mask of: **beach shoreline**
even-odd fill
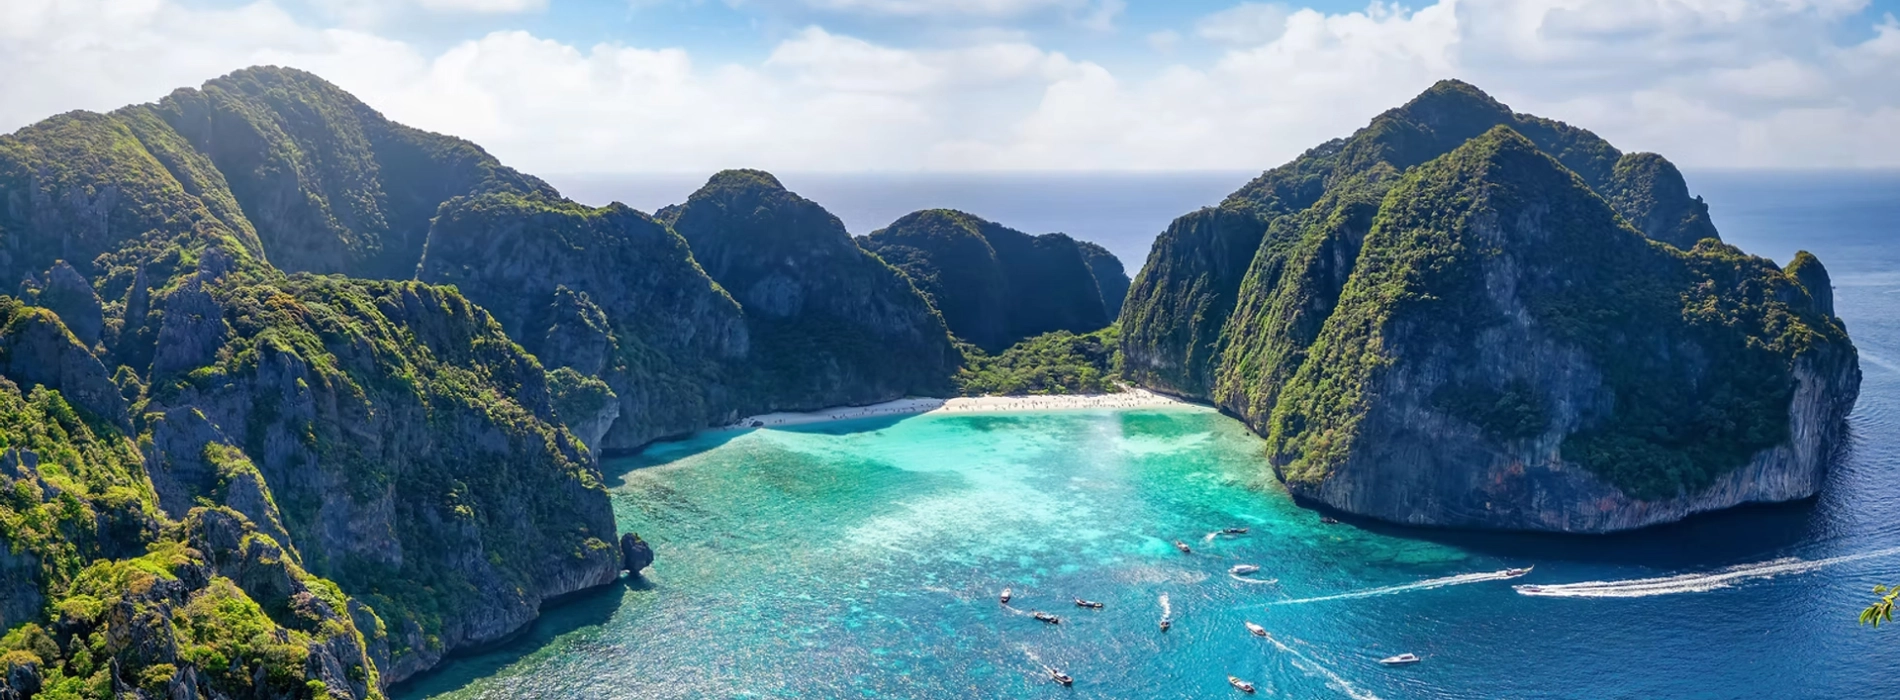
[[[1117,393],[1089,395],[1038,395],[959,397],[949,399],[927,398],[906,398],[863,406],[836,407],[806,412],[779,412],[750,416],[730,424],[711,429],[715,431],[741,430],[793,426],[881,417],[946,413],[1003,413],[1033,411],[1081,410],[1108,408],[1140,408],[1196,405],[1185,401],[1143,389],[1129,389]]]

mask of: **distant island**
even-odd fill
[[[617,533],[598,459],[749,416],[955,395],[1109,393],[1130,385],[1213,403],[1268,438],[1267,463],[1297,497],[1397,523],[1590,532],[1628,529],[1740,503],[1812,496],[1858,390],[1859,368],[1820,262],[1804,252],[1786,270],[1724,244],[1673,166],[1654,154],[1621,154],[1587,131],[1512,112],[1466,84],[1446,81],[1349,138],[1327,143],[1168,228],[1134,280],[1107,250],[1064,234],[1030,235],[958,210],[923,210],[855,239],[835,216],[760,170],[721,171],[684,202],[653,212],[581,205],[466,141],[401,126],[311,73],[256,67],[107,114],[71,112],[0,138],[0,276],[20,281],[0,313],[0,697],[374,698],[457,652],[510,638],[536,617],[544,601],[639,573],[656,555],[635,533]]]

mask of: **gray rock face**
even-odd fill
[[[157,336],[157,344],[152,365],[152,376],[157,377],[191,370],[211,363],[229,335],[230,330],[223,317],[223,308],[197,278],[164,297],[163,321]]]
[[[13,554],[12,544],[4,537],[0,537],[0,628],[9,629],[37,618],[45,604],[45,600],[40,590],[40,561],[35,557],[27,553]],[[0,487],[12,487],[12,477],[5,475],[6,469],[0,466]],[[7,454],[0,459],[18,460],[17,451],[9,449]]]
[[[648,544],[635,533],[624,533],[620,540],[619,547],[621,554],[621,569],[635,575],[652,564],[654,560],[654,553]]]
[[[89,282],[62,259],[47,272],[47,283],[37,296],[37,304],[56,313],[77,338],[89,349],[101,341],[104,324],[102,303]]]
[[[27,390],[36,385],[59,391],[72,404],[124,429],[130,429],[125,400],[102,362],[49,310],[27,308],[18,312],[9,333],[0,338],[0,373],[13,380]]]

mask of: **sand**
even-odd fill
[[[1191,405],[1184,401],[1142,389],[1129,389],[1118,393],[1093,395],[1001,396],[961,397],[946,400],[933,398],[908,398],[865,406],[831,408],[808,412],[781,412],[752,416],[718,429],[725,430],[778,427],[877,417],[934,413],[1001,413],[1005,412],[1155,407]]]

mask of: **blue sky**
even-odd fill
[[[545,172],[695,171],[737,165],[806,170],[878,171],[1255,169],[1270,167],[1327,138],[1342,135],[1443,77],[1465,78],[1519,109],[1591,127],[1627,150],[1657,150],[1686,165],[1706,167],[1896,167],[1900,158],[1900,0],[1439,0],[1407,3],[1100,0],[4,0],[0,9],[0,130],[10,130],[57,112],[147,101],[249,64],[272,63],[312,69],[402,122],[471,138],[518,166]]]

